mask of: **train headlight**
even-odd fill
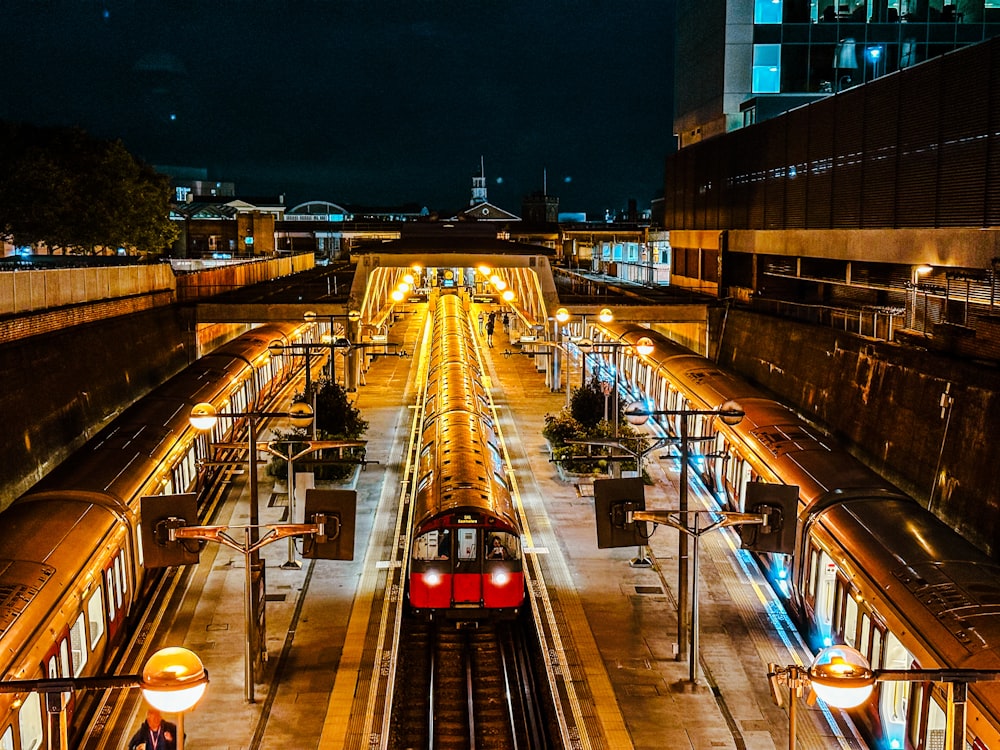
[[[511,575],[509,571],[505,570],[497,570],[492,573],[492,581],[495,586],[501,587],[507,585],[511,579]]]
[[[426,572],[424,575],[424,580],[427,585],[433,587],[440,585],[442,581],[442,576],[440,572],[432,570]]]

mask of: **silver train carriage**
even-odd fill
[[[859,461],[827,435],[762,390],[648,328],[613,324],[594,328],[594,342],[609,341],[629,345],[620,349],[618,380],[647,396],[658,410],[711,410],[735,399],[746,413],[737,425],[727,425],[720,419],[687,415],[689,436],[713,436],[709,442],[691,441],[692,451],[716,456],[694,458],[702,478],[726,509],[742,510],[748,482],[780,483],[799,487],[795,555],[757,555],[762,566],[814,647],[845,643],[863,652],[874,669],[1000,669],[1000,566],[908,496]],[[921,682],[878,682],[875,698],[852,713],[876,747],[922,749],[942,746],[947,686]],[[970,686],[968,734],[972,748],[1000,750],[1000,685],[986,682]],[[679,416],[670,416],[659,423],[671,434],[679,436]],[[653,353],[639,356],[634,347],[643,336],[653,341]]]

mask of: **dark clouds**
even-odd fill
[[[522,194],[541,188],[543,168],[548,171],[549,190],[560,197],[562,210],[596,211],[624,206],[630,197],[645,205],[661,188],[664,157],[671,148],[673,0],[459,2],[455,0],[392,2],[348,0],[4,0],[0,5],[0,26],[6,30],[0,118],[82,126],[100,135],[122,137],[128,147],[153,163],[209,167],[215,179],[235,179],[243,192],[288,193],[291,200],[318,198],[350,203],[389,204],[413,201],[452,210],[468,202],[471,174],[484,156],[492,201],[518,213]]]

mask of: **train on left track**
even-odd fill
[[[267,348],[274,341],[293,345],[309,334],[309,326],[276,324],[257,327],[206,355],[126,409],[73,454],[0,514],[0,677],[3,681],[54,678],[79,678],[106,674],[109,662],[126,640],[145,582],[139,524],[140,497],[192,491],[199,483],[199,461],[208,457],[209,441],[221,442],[230,431],[241,429],[235,420],[222,420],[210,435],[195,431],[188,422],[192,406],[209,401],[222,412],[246,413],[267,402],[290,378],[302,358],[272,357]],[[55,729],[48,724],[46,707],[37,692],[0,693],[0,749],[29,750],[49,746]],[[79,694],[66,692],[63,713],[72,737]]]
[[[419,448],[415,471],[407,594],[411,612],[421,617],[463,620],[512,618],[524,604],[525,587],[522,563],[521,529],[497,432],[470,316],[460,296],[445,293],[432,298],[430,339]]]

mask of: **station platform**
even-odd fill
[[[493,395],[527,523],[525,547],[543,573],[543,592],[532,592],[533,601],[558,628],[557,653],[551,654],[564,687],[561,714],[568,732],[567,747],[586,749],[728,748],[766,750],[789,747],[787,710],[774,705],[766,675],[768,662],[806,665],[811,658],[758,570],[738,550],[738,539],[726,529],[703,536],[700,545],[700,613],[698,683],[691,684],[688,659],[677,659],[677,531],[660,525],[646,548],[651,567],[631,566],[639,549],[598,550],[590,481],[560,475],[541,433],[545,414],[555,414],[566,405],[565,392],[550,392],[534,358],[502,355],[512,347],[498,322],[493,348],[483,348]],[[384,627],[373,604],[385,583],[390,549],[397,544],[386,516],[397,506],[413,405],[416,359],[383,356],[374,362],[356,395],[356,404],[369,422],[367,458],[375,463],[355,475],[358,507],[354,561],[304,560],[300,569],[281,567],[290,557],[285,541],[266,546],[268,662],[254,687],[254,703],[247,703],[244,676],[244,571],[242,555],[225,547],[209,545],[177,594],[175,608],[163,614],[163,628],[149,646],[184,645],[200,655],[212,679],[203,701],[185,717],[186,750],[264,748],[376,748],[385,729],[362,716],[387,655],[370,649],[370,635]],[[797,748],[866,748],[840,712],[798,702]],[[646,490],[646,509],[677,508],[678,462],[653,456],[647,468],[655,483]],[[287,491],[260,473],[261,523],[285,521]],[[425,314],[419,306],[394,325],[389,338],[410,353],[418,349]],[[125,722],[134,731],[143,720],[139,704]],[[691,508],[708,502],[692,483]],[[228,523],[245,524],[249,515],[238,509]],[[569,370],[575,386],[582,378],[578,364]],[[126,747],[126,735],[110,747]]]

